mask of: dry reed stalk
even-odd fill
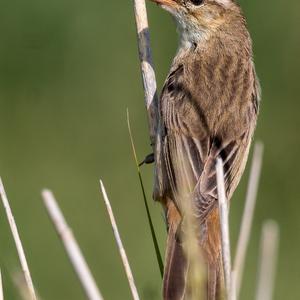
[[[237,280],[236,275],[237,275],[235,271],[232,271],[231,274],[231,283],[230,296],[230,300],[237,300],[237,296],[236,283]]]
[[[271,300],[273,293],[276,269],[277,258],[278,254],[279,238],[279,228],[277,223],[271,220],[267,220],[263,225],[260,247],[259,274],[258,272],[258,286],[255,300]]]
[[[155,74],[153,66],[152,55],[150,45],[150,38],[145,0],[134,0],[134,11],[136,23],[138,44],[140,63],[141,61],[141,70],[143,82],[144,91],[145,99],[147,110],[151,144],[154,146],[157,131],[158,115],[158,104],[157,87]]]
[[[52,192],[48,190],[43,190],[42,195],[44,202],[46,208],[50,218],[52,221],[58,234],[62,241],[69,258],[78,277],[86,294],[87,298],[91,300],[102,300],[103,298],[99,290],[91,273],[87,264],[75,239],[73,235],[71,230],[67,224],[61,211],[54,197]]]
[[[218,158],[216,163],[217,185],[218,195],[219,211],[221,231],[222,252],[222,256],[224,272],[225,284],[227,299],[230,299],[231,292],[231,260],[230,245],[229,226],[229,222],[228,205],[226,197],[225,189],[224,176],[223,163],[222,159]]]
[[[246,254],[249,242],[254,212],[256,201],[259,182],[261,172],[263,153],[263,144],[259,142],[255,144],[252,162],[247,192],[244,210],[240,230],[235,257],[233,270],[234,269],[237,275],[236,289],[237,297],[238,297],[240,291],[243,275]]]
[[[0,300],[4,300],[3,288],[2,279],[2,273],[0,268]]]
[[[139,300],[139,297],[137,289],[134,280],[133,276],[128,259],[126,253],[125,249],[122,242],[116,222],[112,209],[111,205],[109,200],[104,186],[102,181],[100,179],[100,186],[103,196],[104,200],[111,223],[111,224],[115,238],[118,248],[122,261],[126,274],[129,284],[133,299],[135,300]]]
[[[181,235],[183,248],[187,263],[187,269],[185,277],[187,284],[185,290],[184,299],[195,300],[204,299],[206,287],[206,268],[199,241],[199,223],[194,212],[196,211],[195,204],[192,197],[193,197],[194,184],[192,179],[193,175],[190,165],[185,156],[180,151],[181,147],[177,147],[177,152],[174,157],[174,171],[178,176],[176,184],[177,184],[177,192],[174,193],[175,199],[175,203],[177,204],[182,216],[181,227],[180,231]]]
[[[204,262],[199,245],[197,220],[195,218],[193,212],[195,211],[193,208],[191,195],[184,195],[181,193],[177,196],[183,201],[182,210],[184,217],[182,224],[182,237],[184,253],[187,261],[188,265],[186,276],[186,280],[187,284],[185,295],[185,299],[195,300],[204,299],[204,292],[206,288],[205,283],[206,276],[205,271]]]
[[[23,274],[24,274],[25,279],[31,300],[35,300],[37,299],[34,288],[32,280],[27,262],[24,250],[21,241],[16,224],[15,220],[12,213],[6,193],[4,187],[1,177],[0,180],[0,193],[3,205],[5,209],[6,214],[12,234],[16,247]]]
[[[19,295],[20,295],[21,299],[26,300],[31,300],[31,299],[26,283],[23,274],[20,272],[19,272],[12,274],[12,276],[13,282],[18,291]],[[39,299],[41,298],[39,297],[38,297]]]

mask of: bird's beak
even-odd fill
[[[175,0],[149,0],[159,5],[162,5],[175,8],[176,6],[177,8],[178,4]]]

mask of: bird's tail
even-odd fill
[[[223,284],[222,259],[221,254],[220,236],[219,225],[216,226],[215,213],[208,217],[207,222],[202,226],[206,226],[205,230],[206,232],[204,241],[199,248],[199,256],[203,257],[204,262],[202,267],[207,270],[206,278],[204,283],[202,286],[201,295],[196,293],[197,297],[191,290],[193,287],[188,281],[190,280],[189,273],[189,269],[191,266],[188,261],[179,232],[180,228],[180,219],[178,215],[176,215],[176,209],[175,206],[169,208],[168,214],[169,226],[166,252],[164,278],[163,281],[163,300],[222,300]]]
[[[168,229],[167,245],[166,249],[165,264],[164,276],[163,281],[163,300],[173,300],[182,299],[185,291],[185,277],[187,266],[187,262],[182,245],[179,238],[178,234],[178,230],[181,222],[181,218],[175,206],[171,203],[167,209]]]
[[[223,267],[221,247],[221,231],[219,221],[219,212],[217,207],[207,216],[205,223],[206,231],[205,241],[202,247],[203,254],[205,258],[207,266],[207,300],[224,300],[224,280]]]

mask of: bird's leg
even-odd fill
[[[154,153],[150,153],[152,154],[147,155],[143,161],[138,165],[141,166],[145,164],[150,164],[155,162]]]

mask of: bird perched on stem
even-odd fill
[[[154,198],[162,203],[166,213],[168,228],[168,235],[164,278],[163,295],[165,300],[193,299],[188,275],[192,264],[184,247],[185,219],[191,215],[197,224],[195,232],[198,246],[198,256],[202,257],[207,271],[203,299],[216,300],[222,297],[223,278],[216,178],[215,166],[217,157],[223,158],[224,166],[224,176],[227,198],[230,199],[242,176],[248,156],[249,149],[257,118],[260,94],[253,61],[251,39],[241,9],[234,0],[152,0],[172,15],[176,21],[180,38],[178,50],[163,88],[159,103],[159,122],[155,152],[156,169],[155,174]],[[192,213],[188,214],[184,209],[187,200]],[[188,197],[182,196],[188,192]]]

